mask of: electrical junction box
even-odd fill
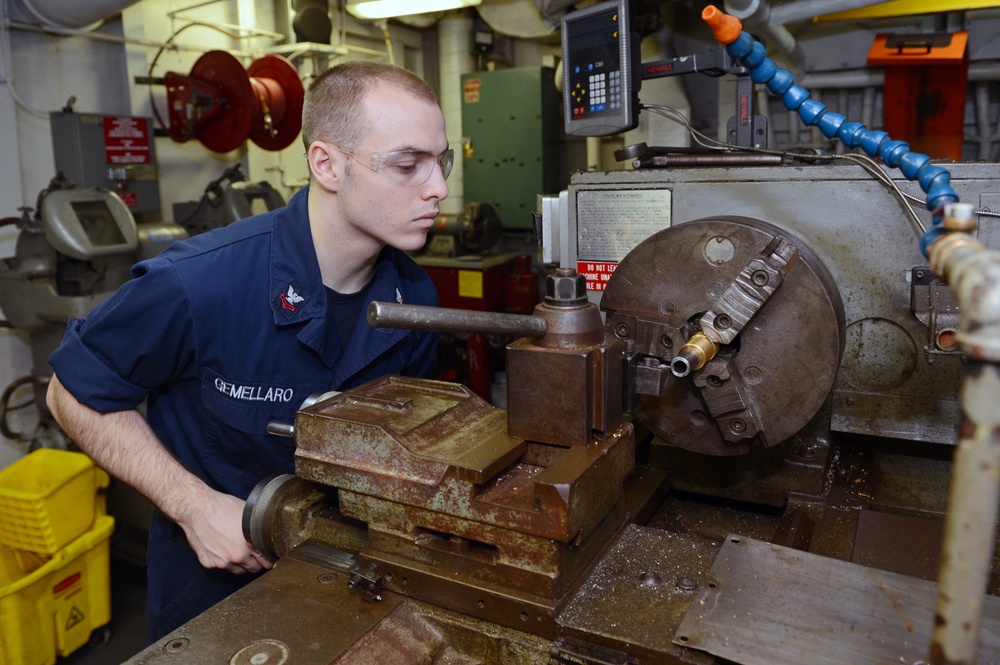
[[[59,111],[50,113],[50,117],[55,167],[78,187],[107,189],[118,194],[132,213],[160,212],[160,201],[152,120],[144,117],[117,116]]]
[[[506,229],[530,229],[539,194],[558,192],[559,186],[558,148],[561,135],[560,107],[561,99],[555,87],[554,69],[542,67],[525,67],[470,73],[462,76],[463,179],[465,200],[491,204]]]

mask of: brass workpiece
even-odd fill
[[[677,356],[674,360],[672,366],[675,376],[685,376],[691,372],[699,370],[710,360],[715,357],[719,349],[719,345],[707,337],[704,332],[699,331],[690,337],[680,349]]]

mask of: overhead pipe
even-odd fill
[[[41,25],[10,20],[4,27],[15,30],[50,35],[56,35],[70,37],[79,37],[100,42],[141,46],[151,48],[169,48],[173,50],[198,53],[206,52],[207,47],[200,45],[191,45],[142,39],[116,35],[82,29],[46,27]],[[236,57],[251,57],[252,53],[248,51],[229,49],[226,51]],[[48,117],[46,112],[43,117]]]
[[[28,16],[44,25],[55,28],[93,30],[104,20],[119,13],[124,9],[138,2],[138,0],[88,0],[84,2],[77,0],[15,0],[14,4],[22,9]]]
[[[776,48],[778,52],[782,53],[795,73],[800,76],[805,71],[805,60],[803,50],[789,30],[782,24],[776,23],[771,20],[771,8],[768,0],[725,0],[725,8],[727,13],[737,18],[745,25],[753,28],[763,36],[767,44]]]
[[[884,83],[884,71],[881,67],[838,71],[809,73],[802,77],[799,84],[807,88],[849,88],[882,87]],[[990,83],[1000,79],[1000,62],[975,62],[968,65],[968,82],[985,82]]]
[[[862,100],[862,114],[861,123],[867,126],[874,126],[876,121],[875,114],[876,90],[872,87],[867,87],[863,89]]]
[[[982,161],[989,160],[993,151],[992,147],[994,138],[990,118],[990,84],[985,82],[976,82],[975,87],[975,104],[977,124],[979,135],[975,140],[979,143],[978,159]]]
[[[779,26],[810,19],[818,16],[861,8],[884,2],[886,0],[797,0],[793,2],[780,3],[773,8],[768,0],[726,0],[724,4],[727,13],[741,20],[744,25],[752,26],[771,25]]]
[[[468,40],[473,28],[473,21],[470,17],[464,15],[442,19],[437,24],[439,51],[440,104],[445,117],[448,142],[457,152],[462,153],[465,146],[465,137],[462,126],[462,74],[473,72],[476,67],[475,59],[471,52]],[[449,181],[449,196],[441,204],[441,212],[451,215],[461,215],[464,210],[463,168],[464,158],[461,154],[455,160],[451,177]]]
[[[784,25],[763,25],[758,28],[765,40],[785,56],[793,70],[797,73],[803,73],[805,69],[805,57],[801,46],[789,30]]]
[[[775,25],[784,25],[801,21],[809,20],[815,17],[874,5],[882,3],[886,0],[797,0],[793,2],[788,2],[780,4],[771,8],[770,17],[770,22]],[[766,4],[767,0],[760,0]]]

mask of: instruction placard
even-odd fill
[[[616,269],[618,264],[610,262],[589,262],[579,261],[577,265],[577,272],[585,276],[586,280],[587,289],[591,291],[604,291],[612,275]]]
[[[117,117],[105,116],[103,120],[103,128],[106,163],[115,165],[146,164],[151,163],[150,137],[145,119],[134,117]]]
[[[637,245],[651,235],[671,225],[671,190],[663,188],[620,189],[590,189],[578,191],[576,203],[577,213],[578,261],[597,262],[611,262],[616,264]]]

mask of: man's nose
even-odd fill
[[[444,176],[442,168],[440,164],[435,164],[433,172],[427,182],[425,183],[423,192],[424,198],[435,198],[439,200],[443,200],[448,196],[449,188]]]

